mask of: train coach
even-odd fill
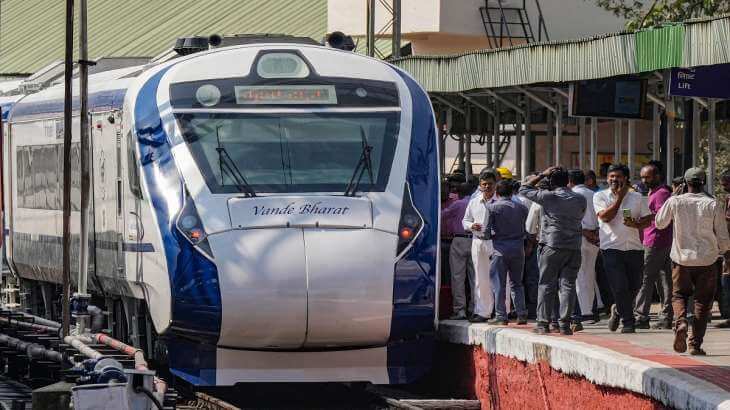
[[[89,289],[111,314],[118,337],[133,343],[164,346],[155,350],[176,375],[195,385],[230,385],[241,382],[347,382],[408,383],[429,370],[437,321],[439,181],[437,132],[429,97],[409,75],[382,61],[323,46],[287,43],[259,43],[211,49],[161,63],[109,71],[91,76],[89,90],[92,190]],[[19,99],[8,113],[2,142],[6,256],[13,275],[38,290],[61,283],[62,218],[63,86],[57,85]],[[78,110],[74,118],[72,153],[72,247],[78,252],[79,209]],[[42,301],[32,307],[39,315],[53,311],[53,292],[43,291]]]

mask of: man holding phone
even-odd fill
[[[639,231],[650,225],[652,217],[646,200],[640,193],[630,190],[628,167],[621,164],[613,164],[608,169],[607,181],[610,188],[596,193],[593,198],[594,206],[599,222],[599,231],[600,247],[606,273],[615,302],[607,325],[612,332],[618,329],[620,319],[623,325],[621,333],[635,333],[634,302],[642,281],[644,258],[644,250]]]
[[[488,170],[480,173],[478,190],[480,195],[470,200],[465,213],[462,223],[464,230],[472,234],[472,246],[471,253],[475,275],[473,292],[474,300],[474,313],[468,321],[477,323],[486,322],[494,307],[494,302],[490,280],[491,257],[494,250],[492,242],[486,235],[486,224],[489,218],[488,205],[495,201],[495,188],[497,180],[496,174]]]

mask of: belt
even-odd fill
[[[472,238],[472,235],[470,234],[454,234],[453,237],[468,238]]]

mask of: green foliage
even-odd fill
[[[730,0],[610,0],[594,0],[598,6],[612,12],[617,16],[627,20],[627,29],[632,30],[657,26],[669,22],[676,22],[698,17],[711,16],[730,12]]]

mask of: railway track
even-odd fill
[[[177,409],[186,410],[202,409],[209,410],[227,410],[272,408],[283,409],[308,408],[354,408],[383,410],[387,409],[404,410],[429,410],[452,409],[476,410],[481,408],[479,400],[447,399],[431,399],[417,398],[413,395],[396,389],[377,386],[370,386],[364,390],[355,389],[350,391],[349,401],[343,401],[343,396],[332,397],[332,391],[321,391],[321,396],[316,393],[310,401],[304,397],[300,400],[294,399],[296,403],[273,393],[268,402],[256,397],[247,400],[246,387],[238,394],[234,393],[236,389],[228,389],[217,392],[195,392],[193,399],[182,405],[178,405]],[[307,385],[298,387],[303,390],[312,388]],[[327,400],[329,394],[331,401]]]

